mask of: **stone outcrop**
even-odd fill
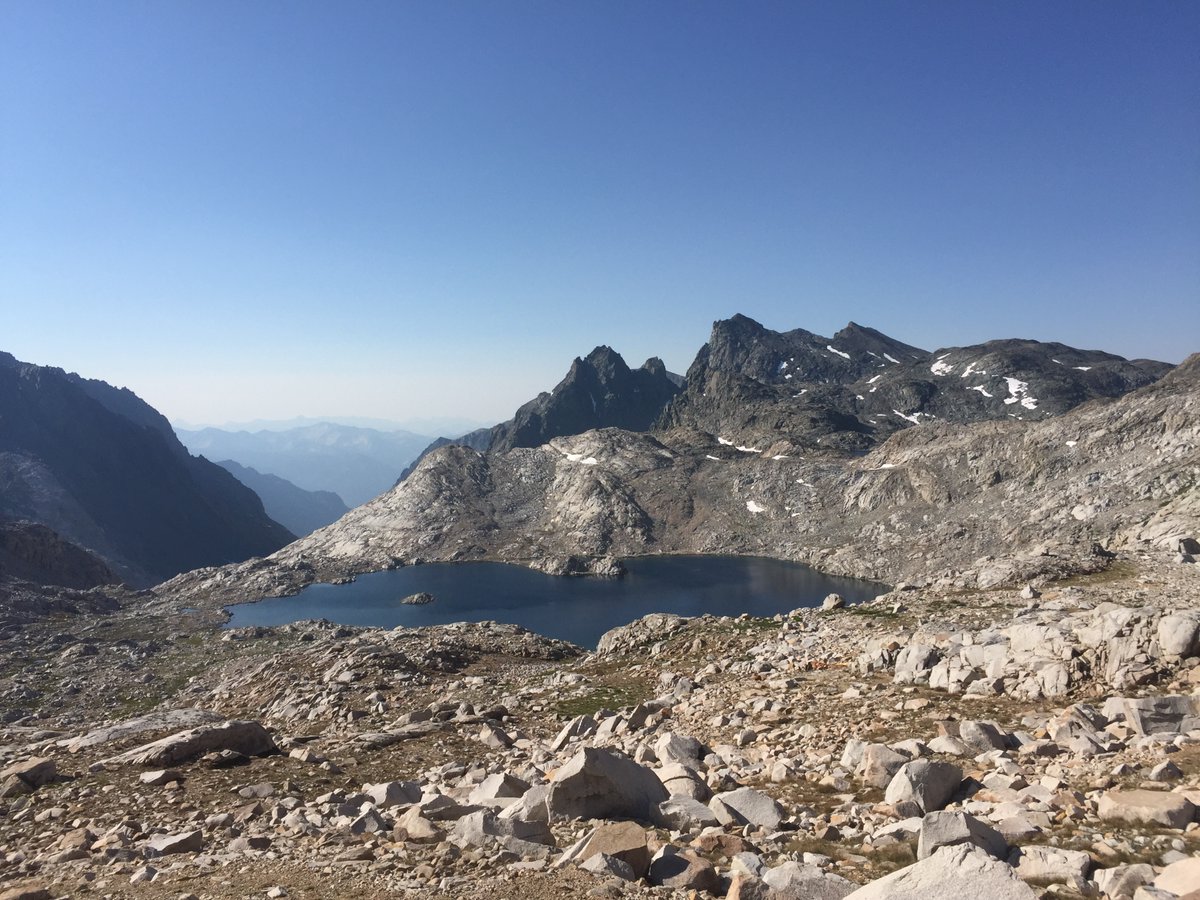
[[[997,860],[982,849],[969,844],[959,844],[941,848],[929,857],[846,895],[848,900],[960,900],[965,897],[985,897],[991,900],[1036,900],[1037,894],[1021,880],[1010,866]]]
[[[276,752],[277,748],[269,733],[256,721],[228,721],[220,724],[202,726],[186,730],[143,746],[135,748],[113,758],[113,762],[120,763],[126,762],[141,766],[168,766],[187,761],[203,754],[218,751],[229,751],[246,756],[256,756]]]

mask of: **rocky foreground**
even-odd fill
[[[491,623],[387,631],[306,623],[274,629],[218,631],[200,613],[148,596],[128,599],[125,609],[6,620],[0,628],[0,884],[0,897],[500,897],[627,896],[760,898],[1039,897],[1174,898],[1200,890],[1200,571],[1186,543],[1171,553],[1150,549],[1120,557],[1105,572],[1071,581],[983,591],[908,584],[862,606],[803,609],[772,619],[652,616],[605,636],[597,653]]]

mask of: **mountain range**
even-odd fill
[[[495,435],[520,433],[513,422],[489,431],[479,448],[453,443],[434,449],[389,492],[250,568],[237,566],[223,577],[251,597],[287,592],[315,580],[333,580],[400,565],[439,560],[497,559],[558,571],[612,570],[605,557],[673,552],[759,554],[806,561],[828,572],[886,580],[935,572],[948,582],[982,586],[1042,574],[1087,570],[1104,562],[1096,548],[1118,543],[1171,542],[1199,526],[1200,357],[1178,367],[1019,338],[927,352],[853,323],[829,339],[803,330],[777,333],[739,315],[716,323],[680,390],[655,397],[663,406],[643,430],[600,426],[567,434],[601,410],[583,389],[599,370],[621,371],[608,347],[576,361],[562,384],[525,407],[537,411],[537,446],[496,446]],[[223,590],[212,578],[183,576],[165,589],[185,592]]]
[[[594,428],[615,427],[636,431],[647,430],[654,425],[669,402],[679,391],[684,379],[667,371],[660,358],[651,358],[636,370],[631,370],[622,357],[610,347],[598,346],[585,357],[575,359],[566,375],[551,392],[544,392],[520,407],[511,419],[490,428],[480,428],[458,438],[441,437],[429,444],[400,475],[402,481],[430,451],[451,444],[487,451],[540,446],[554,437],[580,433]]]
[[[1001,534],[1007,546],[1063,540],[1075,551],[1129,533],[1129,512],[1148,498],[1188,519],[1190,505],[1170,505],[1197,482],[1193,453],[1175,443],[1154,484],[1142,484],[1169,442],[1191,433],[1196,375],[1194,359],[1180,367],[1024,339],[1001,340],[929,352],[854,323],[828,338],[800,329],[777,333],[742,315],[718,322],[682,380],[653,358],[634,370],[609,346],[575,359],[559,385],[521,406],[509,421],[428,447],[405,478],[396,478],[426,438],[323,423],[275,432],[183,432],[191,447],[226,460],[221,466],[191,455],[162,416],[130,391],[0,356],[0,519],[43,524],[55,538],[87,550],[128,583],[145,584],[204,566],[231,564],[261,555],[249,587],[238,574],[216,576],[245,595],[292,589],[299,584],[425,560],[486,558],[522,562],[555,571],[611,567],[601,557],[652,552],[751,552],[809,561],[827,570],[876,578],[905,569],[914,552],[896,534],[920,535],[920,564],[981,578],[977,559],[987,557]],[[13,542],[28,558],[7,566],[37,571],[28,559],[62,559],[101,584],[106,575],[43,534]],[[338,480],[354,485],[347,499],[367,504],[347,512],[339,496],[295,487]],[[1160,455],[1143,462],[1109,454],[1108,446],[1138,446],[1140,440]],[[928,532],[925,523],[964,503],[957,530]],[[1057,498],[1073,498],[1066,519],[1045,507]],[[1173,427],[1150,435],[1146,408]],[[1078,488],[1084,484],[1112,483],[1108,496]],[[921,521],[905,521],[901,509],[919,510]],[[213,576],[202,574],[181,579],[192,586]],[[1038,515],[1021,520],[1031,502]]]
[[[282,430],[232,431],[210,428],[197,431],[177,430],[179,440],[192,452],[212,459],[231,460],[262,473],[278,476],[307,491],[331,491],[349,506],[358,506],[390,488],[400,474],[429,443],[430,437],[405,431],[390,431],[321,422]]]

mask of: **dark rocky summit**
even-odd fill
[[[452,444],[482,451],[502,451],[522,447],[538,447],[557,437],[579,434],[592,429],[612,427],[633,431],[648,431],[659,418],[668,404],[679,392],[681,378],[668,372],[660,359],[652,357],[636,370],[630,369],[621,356],[608,346],[598,346],[584,358],[576,358],[564,379],[550,393],[543,393],[520,407],[512,419],[488,429],[480,429],[456,439],[440,438],[430,444],[400,476],[402,482],[432,450]]]
[[[273,552],[293,538],[287,530],[267,517],[257,496],[224,470],[203,458],[192,458],[174,436],[164,418],[132,393],[52,368],[21,363],[7,354],[0,355],[0,518],[38,522],[103,558],[122,578],[132,583],[147,584],[199,566],[228,563]]]
[[[284,526],[295,535],[302,536],[335,521],[348,511],[348,507],[337,494],[330,491],[310,491],[299,487],[286,479],[242,465],[232,460],[224,460],[216,463],[232,474],[242,483],[255,492],[262,501],[267,515]]]
[[[632,431],[644,431],[650,428],[679,389],[676,383],[669,377],[661,360],[652,357],[637,370],[630,370],[620,355],[607,346],[599,346],[584,358],[576,358],[565,378],[548,394],[543,394],[519,408],[513,419],[493,428],[489,449],[501,451],[522,447],[538,447],[555,437],[578,434],[592,429],[611,427]]]
[[[779,334],[741,315],[714,323],[712,335],[689,369],[685,390],[673,401],[659,423],[659,428],[691,427],[719,435],[734,434],[754,445],[789,441],[798,448],[862,451],[881,443],[898,430],[939,419],[962,423],[1001,419],[1041,419],[1062,413],[1090,399],[1116,397],[1155,381],[1172,367],[1145,359],[1131,362],[1110,354],[1027,340],[998,340],[979,345],[927,352],[852,322],[830,339],[799,329]]]

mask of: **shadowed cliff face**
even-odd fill
[[[347,512],[348,508],[336,493],[328,491],[307,491],[276,475],[261,472],[251,467],[244,466],[232,460],[220,460],[216,464],[232,474],[243,484],[255,492],[262,501],[267,514],[294,534],[301,536],[335,521]]]
[[[291,539],[290,533],[267,517],[257,497],[227,472],[204,459],[189,456],[159,414],[132,394],[52,368],[22,364],[5,354],[0,365],[0,517],[37,521],[104,558],[127,582],[144,585],[199,566],[233,562],[274,551]]]
[[[86,590],[93,587],[118,583],[118,577],[106,563],[93,553],[67,541],[45,526],[28,522],[0,523],[0,581],[15,579],[41,584]]]

